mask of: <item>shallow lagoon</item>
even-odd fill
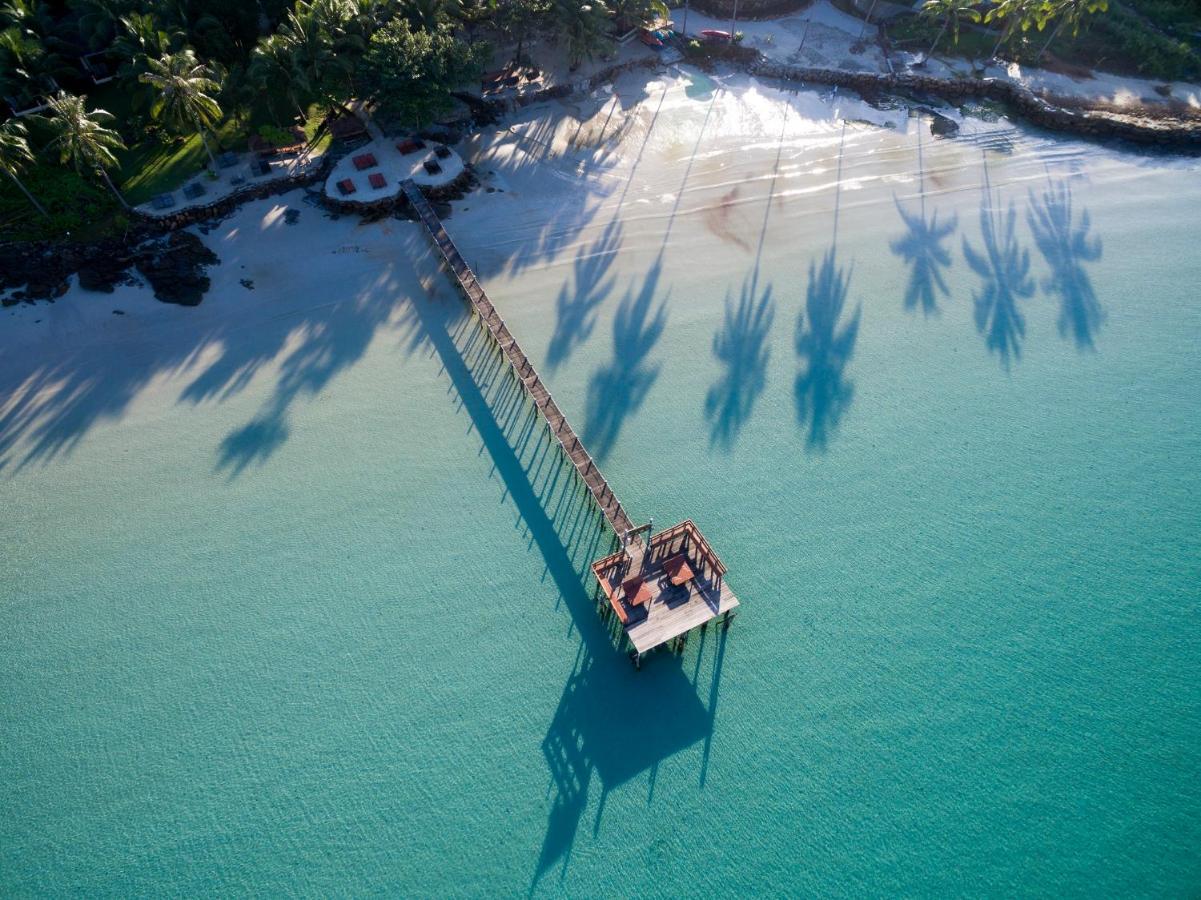
[[[635,518],[696,519],[722,555],[745,606],[735,625],[633,671],[601,626],[577,573],[608,544],[408,223],[328,221],[294,197],[251,205],[207,236],[224,260],[198,310],[166,309],[131,287],[108,299],[83,294],[0,318],[0,483],[6,555],[0,650],[1,883],[7,893],[610,893],[1188,893],[1198,884],[1200,785],[1201,381],[1198,364],[1201,191],[1197,162],[1140,156],[968,119],[959,139],[934,142],[921,121],[843,98],[685,72],[525,120],[470,147],[492,188],[460,202],[447,226]],[[303,209],[300,225],[284,224],[284,203]]]

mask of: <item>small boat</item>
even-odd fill
[[[729,32],[712,29],[707,29],[700,32],[701,36],[706,39],[712,41],[730,41],[732,36]]]
[[[639,39],[645,44],[654,48],[662,48],[664,45],[662,40],[655,35],[649,32],[644,31],[640,33]]]

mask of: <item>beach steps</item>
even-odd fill
[[[404,180],[401,185],[404,193],[462,291],[514,373],[589,492],[604,518],[620,540],[635,529],[633,524],[584,445],[556,403],[538,374],[455,246],[430,204],[412,180]]]

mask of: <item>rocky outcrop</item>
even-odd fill
[[[207,267],[219,262],[218,258],[193,232],[177,231],[164,240],[154,241],[139,249],[134,258],[138,270],[147,280],[153,289],[155,298],[163,302],[189,306],[198,305],[210,286],[210,280],[206,272]]]
[[[933,96],[955,104],[973,100],[991,100],[1005,104],[1015,115],[1037,126],[1057,131],[1097,138],[1118,139],[1142,145],[1154,145],[1191,152],[1201,152],[1201,121],[1137,119],[1103,111],[1070,108],[1055,104],[1012,82],[994,78],[966,79],[947,79],[907,73],[894,75],[791,66],[786,64],[762,60],[749,67],[752,75],[795,82],[843,87],[867,94],[884,93]]]

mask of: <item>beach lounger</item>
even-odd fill
[[[337,182],[337,187],[339,191],[343,196],[355,193],[357,189],[352,179],[347,178]]]
[[[361,154],[353,158],[353,163],[356,169],[360,171],[374,167],[378,165],[376,158],[373,154],[368,153]]]
[[[171,208],[175,205],[175,199],[171,193],[163,193],[154,197],[151,202],[153,208],[159,210]]]
[[[369,175],[369,184],[374,189],[380,189],[385,187],[387,183],[385,176],[381,173],[376,172]]]
[[[219,156],[217,160],[219,168],[229,168],[237,164],[240,156],[232,151],[226,151]]]
[[[430,175],[436,175],[443,170],[437,161],[433,159],[428,159],[424,161],[423,166],[426,172]]]
[[[445,145],[438,145],[434,151],[435,155],[440,159],[445,159],[450,156],[451,152]]]
[[[183,193],[186,199],[193,200],[205,195],[208,191],[203,183],[195,182],[188,185],[183,188]]]

